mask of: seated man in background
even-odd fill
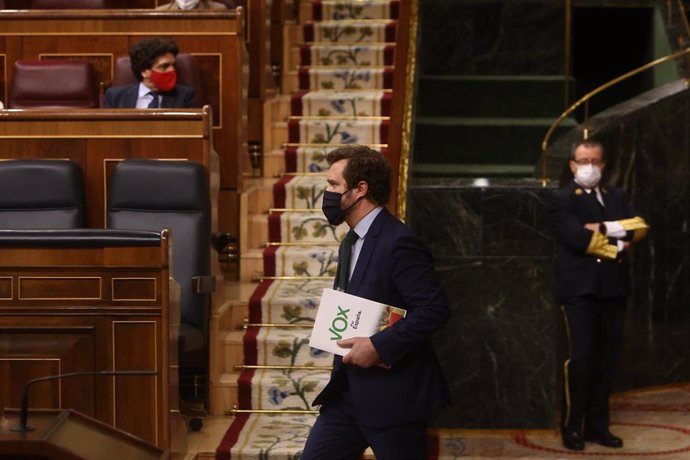
[[[169,3],[161,5],[156,8],[158,10],[222,10],[228,9],[225,4],[209,0],[174,0]]]
[[[130,56],[132,72],[139,82],[128,86],[112,87],[105,92],[104,108],[194,108],[198,106],[194,89],[188,86],[176,85],[177,77],[174,65],[179,51],[177,45],[170,40],[162,38],[152,38],[142,40],[132,46],[130,50]]]

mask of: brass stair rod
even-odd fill
[[[320,412],[316,410],[277,410],[261,409],[263,410],[255,409],[251,410],[234,408],[227,411],[223,414],[227,416],[232,416],[240,414],[270,414],[303,415],[316,415]]]
[[[234,368],[236,370],[248,369],[271,370],[324,370],[328,371],[332,370],[332,366],[290,366],[286,365],[282,366],[276,365],[235,365]]]

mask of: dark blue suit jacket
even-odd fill
[[[591,295],[603,298],[623,297],[628,295],[630,283],[629,274],[630,266],[627,251],[620,252],[615,260],[608,260],[586,253],[594,232],[583,227],[587,223],[613,221],[634,217],[635,213],[630,207],[622,189],[615,187],[600,187],[604,204],[603,208],[597,201],[594,193],[588,194],[572,180],[568,185],[554,192],[549,211],[551,223],[556,235],[556,268],[555,273],[556,295],[560,302],[566,302],[569,298]],[[625,240],[631,240],[634,232],[628,232]],[[609,243],[616,244],[615,240],[611,238]]]
[[[139,82],[131,85],[109,88],[105,93],[104,108],[135,108],[138,96],[138,88]],[[198,105],[195,92],[193,88],[185,85],[177,85],[173,90],[167,93],[162,93],[161,108],[196,108]]]
[[[449,308],[432,264],[432,259],[427,249],[411,231],[384,208],[374,220],[366,236],[347,290],[348,293],[408,310],[406,317],[371,337],[372,343],[385,363],[391,365],[390,370],[377,367],[366,369],[343,364],[340,356],[334,356],[334,368],[329,383],[315,400],[314,405],[323,404],[349,388],[356,419],[362,426],[379,427],[426,421],[449,401],[448,389],[429,337],[449,319]]]

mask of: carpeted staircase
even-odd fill
[[[279,169],[286,173],[271,185],[270,207],[266,214],[249,217],[251,238],[264,237],[265,248],[260,255],[247,255],[245,267],[254,264],[262,279],[249,299],[249,318],[242,338],[243,366],[237,382],[237,406],[234,419],[216,452],[217,460],[232,458],[253,459],[297,458],[316,416],[310,403],[329,379],[332,355],[309,348],[308,342],[318,303],[324,288],[332,287],[337,261],[338,244],[348,229],[344,226],[334,227],[328,224],[321,211],[322,196],[326,185],[326,153],[341,144],[367,144],[385,154],[389,123],[398,2],[391,0],[315,0],[301,3],[299,20],[292,34],[291,52],[299,58],[299,66],[291,76],[288,69],[284,89],[289,88],[292,95],[275,104],[290,113],[276,122],[266,149],[284,141],[284,148],[266,153],[265,174],[269,175]]]

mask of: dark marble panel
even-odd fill
[[[435,344],[453,395],[453,403],[435,421],[435,426],[459,428],[543,428],[553,426],[556,400],[556,331],[558,323],[558,310],[548,293],[551,282],[552,262],[550,258],[501,258],[479,259],[441,259],[438,264],[446,293],[451,300],[453,314],[449,324],[435,337]]]
[[[562,1],[543,0],[485,1],[422,0],[420,4],[420,69],[423,74],[486,75],[557,75],[563,73],[563,50],[565,9]]]
[[[493,180],[480,186],[468,179],[414,181],[410,189],[408,223],[431,249],[453,312],[450,322],[434,339],[454,397],[453,405],[441,414],[435,422],[436,426],[460,428],[544,428],[553,426],[557,396],[556,356],[559,319],[557,306],[552,296],[553,244],[546,227],[544,207],[551,190],[531,180],[519,179]]]
[[[448,255],[467,257],[477,257],[481,255],[482,242],[481,204],[482,198],[480,189],[451,190],[442,188],[417,188],[409,196],[409,207],[415,211],[408,215],[408,223],[414,228],[418,235],[428,246],[432,254],[436,258]]]
[[[414,180],[410,188],[409,206],[412,211],[408,217],[410,224],[429,245],[434,257],[523,256],[552,256],[553,248],[544,210],[553,187],[543,187],[539,182],[529,179],[421,179]]]

